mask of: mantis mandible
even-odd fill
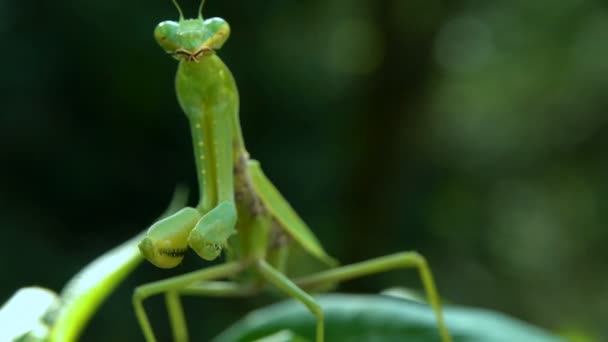
[[[226,263],[140,286],[135,290],[133,301],[136,314],[147,342],[157,341],[142,302],[151,295],[164,294],[175,341],[184,341],[188,339],[186,324],[179,295],[245,296],[257,293],[272,286],[303,303],[316,318],[316,342],[322,342],[324,338],[324,321],[322,308],[305,290],[358,277],[400,268],[417,268],[429,301],[435,313],[440,336],[443,342],[452,341],[444,322],[439,299],[429,267],[423,257],[415,252],[402,252],[341,267],[325,251],[313,233],[264,174],[258,162],[250,158],[244,144],[238,114],[238,95],[234,77],[216,53],[228,39],[230,32],[229,24],[221,18],[204,19],[202,15],[204,0],[200,4],[198,18],[185,20],[177,1],[173,1],[179,13],[179,21],[164,21],[157,26],[154,33],[155,39],[164,51],[179,61],[176,79],[176,89],[178,101],[190,124],[199,189],[200,201],[196,207],[185,207],[174,214],[153,224],[139,245],[140,251],[153,264],[162,268],[171,268],[179,265],[189,247],[205,260],[214,260],[226,251]],[[309,254],[328,266],[327,270],[295,279],[288,279],[284,268],[289,249],[289,241],[298,244]]]

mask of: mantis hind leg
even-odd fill
[[[273,267],[261,258],[257,263],[257,267],[261,274],[267,281],[304,304],[315,317],[317,322],[316,331],[316,342],[323,342],[324,338],[324,317],[322,308],[315,300],[315,299],[299,287],[282,273]]]
[[[409,268],[413,267],[418,269],[429,303],[435,313],[440,336],[443,342],[451,342],[452,340],[449,334],[444,320],[439,297],[432,275],[430,268],[423,256],[415,252],[402,252],[365,261],[328,270],[294,280],[296,284],[304,288],[318,286],[323,284],[337,282],[402,268]]]
[[[185,290],[201,281],[225,278],[239,273],[246,267],[246,263],[236,262],[233,262],[211,267],[201,270],[192,272],[179,276],[155,282],[140,286],[135,290],[133,297],[133,304],[137,318],[145,338],[147,342],[155,342],[156,340],[150,323],[143,305],[143,301],[147,298],[154,295],[164,293],[166,294],[166,301],[173,331],[173,335],[177,341],[183,341],[187,340],[186,325],[178,295],[181,290]]]

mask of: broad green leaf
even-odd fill
[[[326,326],[325,335],[327,341],[353,342],[362,341],[384,341],[435,342],[439,341],[435,318],[430,308],[423,304],[382,295],[361,295],[329,294],[316,297],[324,309]],[[443,306],[447,325],[455,342],[564,342],[564,340],[529,324],[493,311],[482,309],[453,306]],[[214,339],[214,342],[252,341],[277,332],[287,329],[302,337],[313,340],[315,323],[314,318],[303,305],[293,300],[289,300],[253,311]]]

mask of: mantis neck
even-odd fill
[[[206,213],[220,202],[225,201],[234,201],[233,169],[235,161],[243,155],[247,155],[242,136],[238,114],[238,93],[235,82],[229,70],[215,54],[204,58],[197,63],[181,61],[179,65],[176,80],[176,85],[178,100],[190,123],[193,141],[200,200],[197,207],[202,213]]]

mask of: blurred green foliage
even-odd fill
[[[329,251],[346,263],[407,249],[417,249],[429,258],[442,294],[447,301],[497,309],[546,328],[576,336],[608,339],[604,317],[608,317],[607,226],[608,220],[608,131],[608,5],[601,0],[529,1],[350,0],[266,1],[208,0],[205,16],[223,16],[232,26],[232,37],[220,53],[235,75],[241,94],[241,120],[250,153],[263,162],[267,173],[318,234]],[[161,212],[178,181],[194,185],[189,130],[175,100],[173,81],[176,63],[156,46],[151,33],[158,21],[178,18],[170,1],[74,1],[50,2],[0,1],[0,147],[0,228],[4,235],[0,256],[0,302],[22,286],[36,284],[59,290],[70,276],[96,256],[137,233]],[[126,340],[141,338],[129,301],[134,285],[175,274],[145,265],[107,302],[86,333],[84,341],[108,340],[114,332]],[[190,299],[186,304],[193,333],[205,340],[265,300]],[[397,272],[344,284],[344,291],[375,291],[393,285],[419,286],[416,273]],[[149,303],[159,324],[163,320],[161,300]],[[192,256],[178,272],[205,264]],[[185,13],[195,14],[196,2],[186,2]]]

